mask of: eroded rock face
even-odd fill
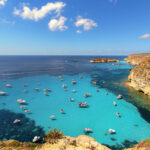
[[[93,63],[102,63],[115,62],[119,62],[119,60],[113,59],[99,58],[93,58],[95,59],[91,59],[90,62]]]
[[[0,142],[0,149],[3,150],[111,150],[105,146],[102,145],[96,141],[92,138],[88,136],[82,135],[81,135],[75,138],[67,136],[66,136],[58,141],[56,144],[51,144],[47,143],[43,144],[29,143],[22,143],[15,140],[1,141]]]
[[[139,91],[140,91],[147,95],[150,95],[150,60],[144,60],[137,65],[136,66],[135,68],[131,69],[130,73],[128,77],[127,84],[128,85]]]
[[[132,54],[128,56],[128,57],[124,59],[125,61],[132,65],[137,65],[146,60],[150,60],[150,53],[146,53],[148,54]]]
[[[84,135],[81,135],[75,138],[71,137],[68,137],[68,136],[60,140],[59,141],[57,144],[49,144],[47,143],[43,145],[40,149],[36,149],[39,150],[92,150],[90,149],[97,150],[111,150],[105,146],[102,145],[97,142],[92,138]]]
[[[138,144],[137,144],[132,148],[124,149],[127,150],[150,150],[150,140],[148,139],[149,140],[145,140],[141,142]]]

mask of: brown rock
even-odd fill
[[[115,62],[119,62],[119,60],[113,59],[99,58],[93,58],[95,59],[91,59],[90,62],[93,63],[102,63]]]

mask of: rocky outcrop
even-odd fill
[[[141,142],[138,144],[137,144],[132,148],[124,149],[127,150],[150,150],[150,140],[148,139],[149,140],[145,140]]]
[[[132,65],[137,65],[146,60],[150,60],[150,53],[145,53],[143,54],[132,54],[128,56],[128,57],[124,59],[125,61]]]
[[[93,63],[102,63],[115,62],[119,62],[119,60],[113,59],[99,58],[93,58],[95,59],[91,59],[90,62]]]
[[[13,140],[9,140],[4,142],[0,142],[0,150],[111,150],[105,146],[104,146],[100,144],[92,138],[88,136],[82,135],[79,136],[75,138],[67,136],[66,136],[58,141],[56,144],[44,143],[46,144],[37,144],[37,145],[33,143],[23,143]]]
[[[132,68],[128,77],[127,84],[128,85],[141,92],[142,92],[147,95],[150,95],[150,60],[149,58],[150,54],[140,54],[142,55],[138,54],[137,55],[138,57],[135,57],[135,60],[134,57],[130,55],[128,59],[127,60],[126,58],[127,62],[137,66],[133,68],[133,70]],[[140,55],[142,57],[139,57]]]

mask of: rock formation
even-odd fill
[[[13,140],[11,140],[0,142],[0,149],[3,150],[111,150],[105,146],[102,145],[97,142],[92,138],[88,136],[82,135],[79,136],[75,138],[67,136],[66,136],[58,141],[56,144],[45,143],[45,144],[27,143],[23,143]]]
[[[150,95],[150,54],[134,54],[136,55],[131,55],[127,58],[125,60],[131,64],[134,65],[136,65],[133,69],[132,68],[128,77],[127,84],[128,85],[141,92],[142,92],[147,95]]]
[[[115,62],[119,62],[119,60],[113,59],[99,58],[93,58],[95,59],[91,59],[90,62],[93,63],[102,63]]]
[[[143,141],[138,144],[137,144],[132,148],[124,149],[127,150],[150,150],[150,140],[145,140]]]
[[[132,65],[137,65],[142,62],[146,60],[150,60],[150,53],[146,53],[142,54],[132,54],[128,56],[128,57],[124,59],[125,61]]]

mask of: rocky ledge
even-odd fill
[[[138,144],[137,144],[132,148],[124,149],[127,150],[150,150],[150,140],[148,139],[149,140],[144,140]]]
[[[100,58],[93,58],[95,59],[91,59],[90,62],[93,63],[102,63],[115,62],[119,62],[119,60],[114,59]]]
[[[127,58],[125,60],[131,64],[134,65],[136,65],[133,69],[132,68],[128,77],[127,84],[128,85],[141,92],[142,92],[147,95],[150,95],[150,54],[134,54],[136,55],[131,55]]]
[[[100,144],[92,138],[88,136],[82,135],[81,135],[75,138],[67,136],[66,136],[61,139],[59,139],[57,143],[53,144],[48,143],[48,142],[43,144],[27,143],[22,143],[14,140],[10,140],[3,142],[1,140],[0,145],[0,149],[3,150],[111,150],[105,146],[104,146]]]
[[[144,53],[142,54],[132,54],[128,56],[128,57],[124,59],[125,61],[132,65],[137,65],[146,60],[150,60],[150,53]]]

